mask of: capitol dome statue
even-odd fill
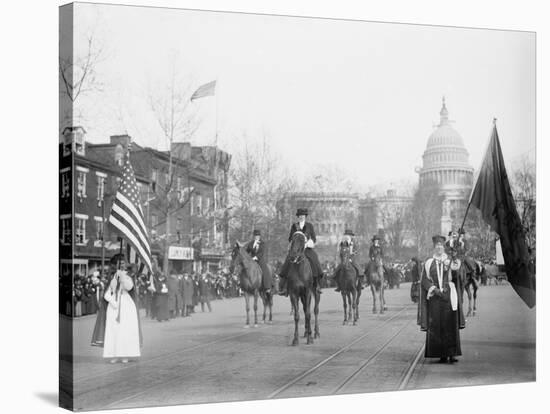
[[[452,127],[445,101],[443,96],[440,114],[440,122],[430,136],[423,157],[423,166],[417,170],[419,174],[419,183],[420,187],[435,186],[439,189],[439,194],[443,196],[441,227],[442,234],[446,235],[451,229],[453,221],[457,219],[456,212],[461,210],[467,203],[473,184],[473,169],[469,163],[469,154],[459,133]]]

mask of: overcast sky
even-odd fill
[[[104,92],[84,96],[77,104],[87,115],[88,141],[105,143],[110,135],[128,133],[141,145],[164,148],[166,144],[146,102],[148,81],[165,77],[174,55],[178,55],[178,66],[194,87],[218,79],[217,96],[194,101],[203,122],[192,141],[196,145],[211,145],[214,141],[217,108],[220,147],[230,152],[236,151],[236,138],[244,132],[253,137],[267,134],[274,148],[300,178],[313,163],[335,163],[359,178],[361,186],[417,179],[414,168],[421,165],[421,157],[434,124],[439,122],[441,97],[445,95],[450,117],[468,149],[472,166],[477,169],[491,130],[492,118],[496,117],[505,158],[512,162],[525,154],[535,156],[535,37],[533,33],[376,23],[101,5],[77,4],[75,14],[75,54],[81,53],[84,47],[80,34],[94,26],[109,55],[97,68]]]

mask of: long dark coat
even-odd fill
[[[293,223],[290,230],[289,237],[289,242],[291,241],[294,234],[299,231],[305,234],[307,238],[312,240],[316,244],[316,236],[314,228],[312,223],[305,221],[302,229],[301,230],[298,223]],[[310,248],[306,248],[304,254],[309,260],[312,267],[313,276],[316,278],[322,277],[322,268],[317,254],[315,250]],[[285,275],[288,267],[288,258],[283,268],[284,270]]]
[[[259,265],[262,271],[262,284],[265,289],[269,289],[272,287],[273,283],[271,272],[267,263],[266,252],[266,243],[261,239],[256,247],[254,247],[254,239],[246,244],[245,248],[246,252],[250,254],[253,259],[256,258]]]
[[[170,275],[167,280],[168,294],[168,311],[178,311],[178,304],[177,299],[178,295],[179,281],[177,277]]]
[[[161,275],[156,275],[154,279],[155,295],[156,313],[156,317],[158,321],[169,320],[168,296],[168,292],[162,293],[163,284],[167,288],[168,280],[164,277],[158,277]]]
[[[420,316],[419,320],[422,331],[426,331],[426,342],[425,357],[447,357],[462,355],[461,350],[459,330],[465,328],[465,321],[462,308],[462,278],[459,270],[453,272],[450,268],[443,271],[442,286],[439,285],[436,260],[428,259],[423,267],[421,279],[420,298]],[[457,293],[457,310],[453,311],[451,307],[449,281],[454,282]],[[434,296],[427,298],[428,292],[434,286],[442,291],[442,297]]]
[[[182,282],[183,286],[183,300],[184,306],[192,306],[193,304],[194,285],[193,281],[190,276],[186,278],[184,277]]]

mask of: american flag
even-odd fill
[[[190,99],[192,101],[196,99],[197,99],[208,96],[214,96],[215,94],[216,84],[216,80],[214,80],[199,87],[193,94]]]
[[[128,153],[122,171],[122,179],[112,206],[109,220],[112,225],[122,233],[148,269],[152,272],[150,244],[143,218],[143,213],[139,199],[140,196],[133,169],[130,162]]]

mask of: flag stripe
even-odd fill
[[[111,215],[109,219],[111,223],[123,233],[128,239],[128,240],[144,260],[150,269],[152,269],[150,257],[146,252],[144,252],[143,248],[139,242],[134,235],[131,229],[130,229],[114,215]]]
[[[133,215],[131,209],[129,209],[127,205],[121,204],[115,202],[112,207],[112,211],[117,211],[120,215],[124,215],[125,220],[131,221],[132,226],[137,233],[141,234],[143,239],[144,243],[149,244],[149,239],[148,239],[146,230],[143,225],[138,224],[139,220],[136,220],[136,216]]]
[[[122,205],[128,209],[129,211],[137,221],[140,226],[143,233],[147,235],[146,227],[143,221],[142,216],[136,209],[134,204],[126,197],[121,193],[117,193],[115,201],[113,205]]]
[[[126,238],[129,244],[136,252],[142,261],[147,265],[149,270],[152,272],[152,262],[150,245],[139,199],[140,194],[135,177],[129,158],[128,154],[122,169],[122,179],[110,212],[109,222]]]
[[[149,244],[145,235],[139,231],[134,221],[126,212],[122,210],[117,206],[114,205],[111,214],[115,216],[120,221],[125,223],[129,229],[131,229],[133,234],[137,237],[145,251],[150,254]]]

